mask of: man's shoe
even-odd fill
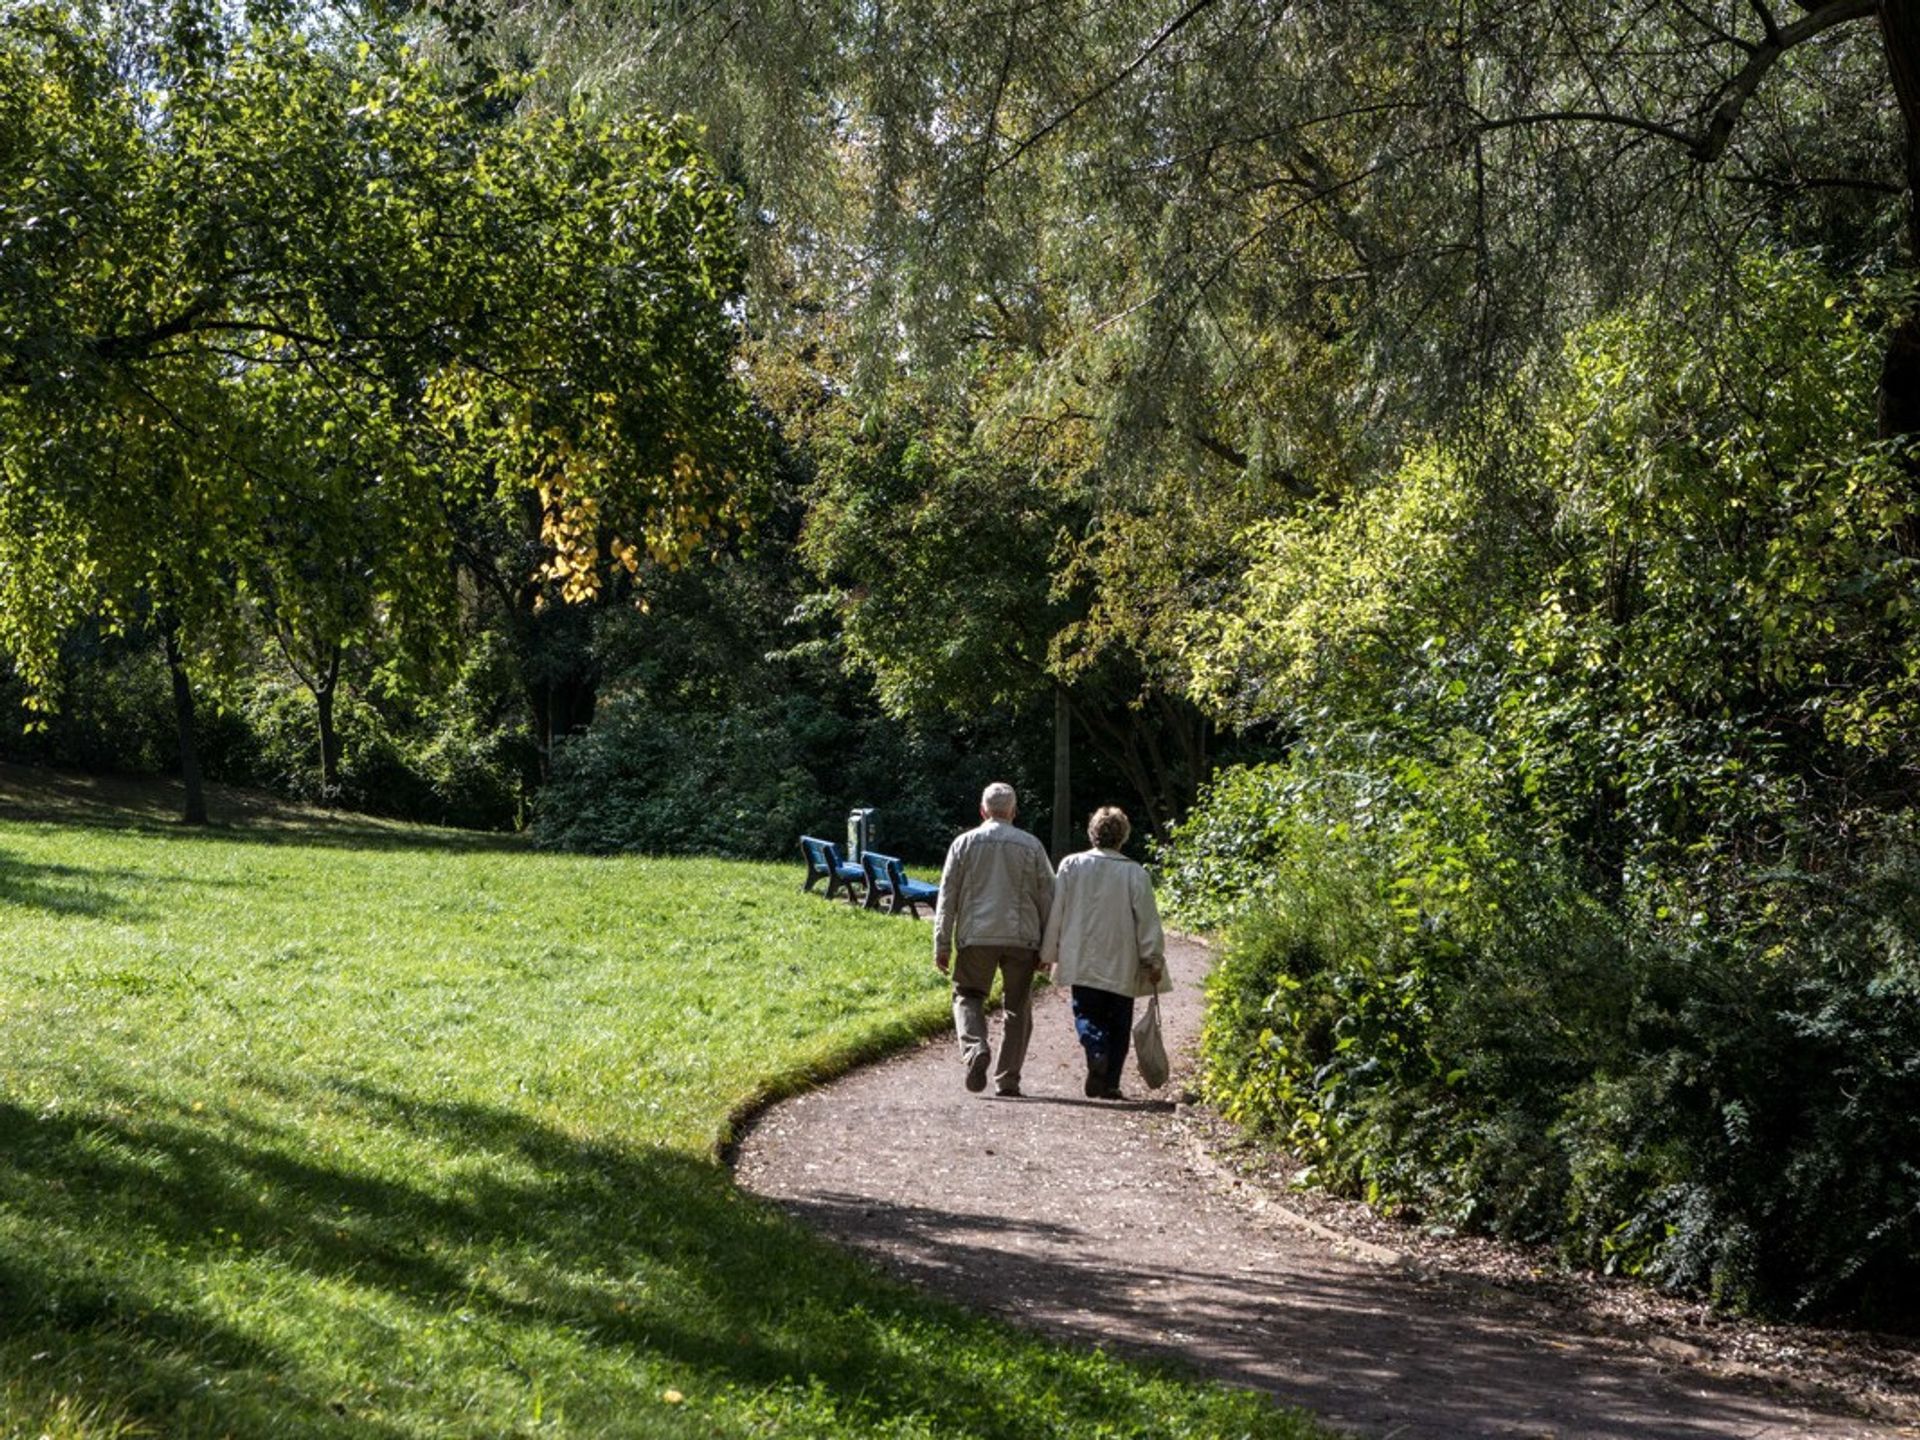
[[[991,1056],[987,1050],[981,1048],[968,1062],[965,1084],[967,1091],[975,1093],[983,1092],[986,1087]]]
[[[1128,1098],[1118,1086],[1107,1086],[1099,1091],[1097,1098],[1122,1101]]]
[[[1023,1093],[1018,1081],[1003,1084],[996,1087],[996,1093],[999,1097],[1008,1098],[1020,1098]]]

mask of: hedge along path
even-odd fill
[[[738,1182],[899,1275],[950,1297],[1065,1339],[1188,1364],[1208,1375],[1310,1410],[1338,1427],[1383,1440],[1455,1440],[1469,1436],[1564,1440],[1726,1440],[1895,1436],[1915,1433],[1683,1370],[1597,1337],[1568,1333],[1394,1264],[1392,1254],[1298,1226],[1270,1224],[1230,1194],[1188,1141],[1174,1102],[1191,1070],[1209,954],[1196,941],[1173,939],[1168,956],[1176,988],[1162,1000],[1163,1028],[1177,1060],[1172,1084],[1148,1098],[1129,1061],[1126,1104],[1083,1099],[1083,1066],[1064,993],[1039,991],[1022,1099],[967,1094],[951,1034],[770,1108],[747,1126],[735,1155]]]

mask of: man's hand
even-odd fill
[[[1143,971],[1151,987],[1158,988],[1161,982],[1163,971],[1160,966],[1149,964],[1143,967]]]
[[[947,953],[935,952],[934,963],[937,971],[943,975],[949,974],[950,958]]]

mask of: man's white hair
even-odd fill
[[[988,814],[998,818],[1009,818],[1015,813],[1016,793],[1012,786],[1004,782],[993,782],[986,787],[981,796],[981,807]]]

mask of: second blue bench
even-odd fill
[[[822,878],[827,882],[826,898],[832,899],[844,888],[850,905],[860,899],[860,892],[866,887],[867,879],[862,866],[845,861],[835,843],[816,837],[802,835],[800,841],[808,872],[803,884],[803,891],[811,891]]]
[[[861,862],[866,884],[865,908],[879,908],[884,897],[889,914],[906,912],[918,919],[918,904],[935,904],[938,896],[938,886],[907,877],[902,862],[896,858],[867,850],[862,856]]]

